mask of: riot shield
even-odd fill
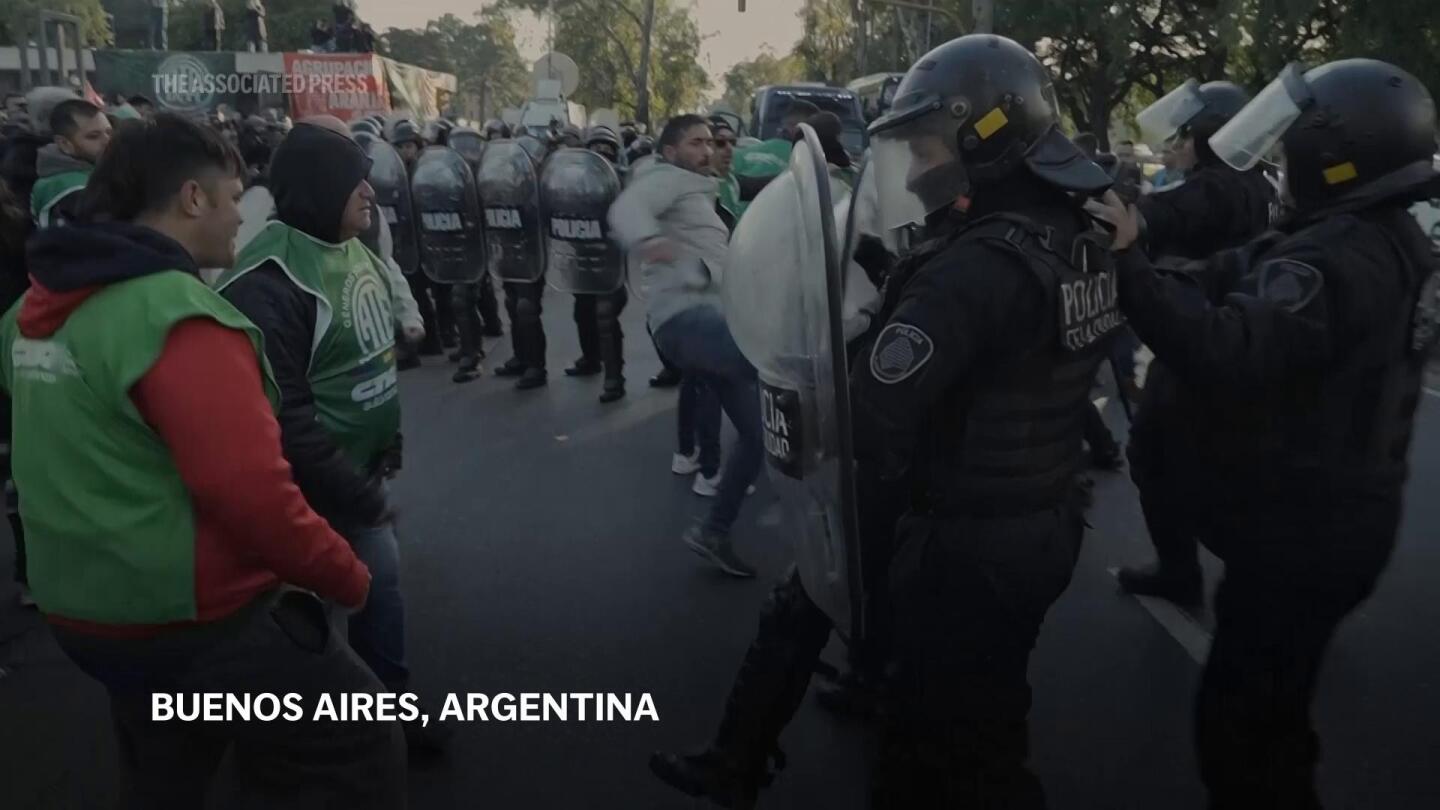
[[[501,140],[488,143],[476,176],[483,207],[486,238],[486,267],[493,276],[503,282],[533,282],[542,278],[545,267],[545,246],[542,238],[538,183],[534,163],[523,146],[513,140]]]
[[[418,240],[408,172],[403,160],[393,146],[381,139],[372,139],[366,148],[372,164],[368,180],[375,194],[375,205],[378,213],[385,218],[390,228],[393,244],[392,256],[405,274],[413,274],[419,270]]]
[[[557,151],[546,161],[540,180],[540,196],[547,261],[547,272],[550,285],[559,292],[577,294],[607,294],[615,292],[624,282],[624,266],[619,248],[609,237],[608,210],[620,191],[620,181],[613,167],[604,157],[588,150],[571,148]]]
[[[485,140],[479,132],[469,128],[459,128],[452,131],[449,135],[447,144],[465,158],[473,173],[478,166],[485,147]]]
[[[445,284],[471,283],[479,280],[484,273],[485,244],[475,180],[468,164],[459,153],[447,147],[426,147],[417,160],[411,187],[419,234],[423,271],[435,282]]]
[[[732,238],[723,289],[726,317],[737,344],[758,370],[768,466],[791,527],[798,570],[808,595],[834,622],[838,631],[852,639],[865,636],[860,549],[855,502],[854,461],[847,365],[842,321],[844,286],[829,180],[821,146],[812,129],[802,125],[803,138],[792,151],[788,170],[769,184],[752,203]]]
[[[547,154],[548,150],[544,142],[532,135],[523,134],[515,138],[515,142],[519,144],[530,157],[535,164],[537,165],[543,161]]]

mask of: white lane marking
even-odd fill
[[[1167,600],[1147,596],[1135,595],[1134,597],[1197,664],[1203,665],[1208,655],[1213,635],[1186,612]],[[1110,568],[1110,572],[1113,577],[1118,574],[1118,568]]]

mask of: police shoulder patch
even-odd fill
[[[1302,309],[1318,296],[1323,288],[1323,275],[1314,266],[1292,259],[1276,259],[1264,263],[1259,270],[1258,289],[1259,297],[1291,312],[1296,312]]]
[[[896,384],[915,374],[930,360],[934,352],[934,342],[923,330],[911,325],[897,322],[889,324],[881,331],[873,346],[870,359],[870,370],[875,379],[885,384]]]

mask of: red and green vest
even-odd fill
[[[337,245],[321,241],[278,221],[273,221],[242,249],[233,269],[222,274],[214,283],[221,292],[238,278],[268,262],[275,262],[298,288],[317,299],[308,377],[319,420],[340,448],[360,469],[368,469],[380,454],[391,446],[401,428],[391,291],[388,274],[378,258],[356,238]]]
[[[172,326],[185,319],[207,318],[248,335],[256,351],[270,404],[278,406],[278,392],[264,356],[261,333],[250,321],[196,277],[179,271],[167,271],[112,284],[86,299],[54,334],[42,339],[22,337],[16,322],[25,297],[0,319],[0,377],[13,402],[13,473],[18,489],[25,493],[19,510],[26,530],[29,582],[38,605],[47,613],[102,624],[159,624],[196,618],[194,515],[189,494],[163,441],[148,425],[130,399],[130,390],[157,361]]]
[[[57,217],[52,215],[53,209],[59,202],[72,194],[77,193],[85,188],[90,176],[90,170],[76,170],[49,176],[38,180],[33,188],[31,196],[31,214],[38,226],[43,228],[65,224]]]

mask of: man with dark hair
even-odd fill
[[[371,160],[336,121],[335,130],[313,123],[298,123],[272,156],[269,179],[277,217],[243,248],[232,269],[219,277],[215,288],[258,326],[283,399],[279,415],[285,454],[308,501],[344,535],[374,575],[368,604],[349,620],[349,642],[390,691],[406,692],[410,672],[405,657],[404,608],[399,576],[399,550],[387,482],[400,468],[400,412],[393,323],[394,300],[388,268],[358,238],[370,227],[374,193],[367,181]]]
[[[718,496],[705,520],[686,531],[683,540],[690,549],[733,576],[751,577],[756,571],[733,553],[729,534],[745,494],[758,475],[764,452],[755,369],[738,349],[726,323],[719,294],[725,268],[729,232],[716,210],[717,183],[709,174],[712,134],[704,119],[695,115],[680,115],[668,121],[659,140],[660,158],[635,178],[610,209],[610,221],[617,239],[644,259],[642,274],[650,292],[646,298],[648,323],[661,353],[685,373],[697,375],[716,394],[739,434],[723,473],[698,473],[693,490],[698,494]]]
[[[813,103],[802,99],[795,99],[790,103],[781,119],[781,129],[778,137],[792,143],[797,136],[799,125],[819,113],[821,109]]]
[[[403,807],[405,771],[399,725],[311,721],[321,694],[382,691],[382,685],[331,630],[318,595],[352,609],[365,603],[370,575],[346,543],[306,503],[283,456],[274,410],[279,396],[255,326],[198,278],[198,266],[230,266],[239,217],[242,160],[217,134],[173,115],[124,128],[91,179],[84,225],[51,228],[32,239],[29,256],[33,286],[0,323],[0,379],[14,403],[14,475],[25,496],[20,509],[28,533],[30,587],[60,646],[77,665],[108,688],[124,767],[131,773],[128,807],[199,808],[223,758],[237,766],[230,790],[245,807]],[[243,693],[299,694],[306,722],[195,724],[152,720],[152,694]]]
[[[136,95],[128,98],[127,103],[139,113],[144,118],[153,118],[156,112],[155,106],[153,101],[143,95]]]
[[[31,194],[31,213],[39,227],[49,227],[74,218],[78,194],[85,186],[93,169],[109,143],[112,129],[109,119],[99,107],[84,99],[70,99],[55,106],[48,119],[54,142],[38,151],[36,164],[37,180]]]

